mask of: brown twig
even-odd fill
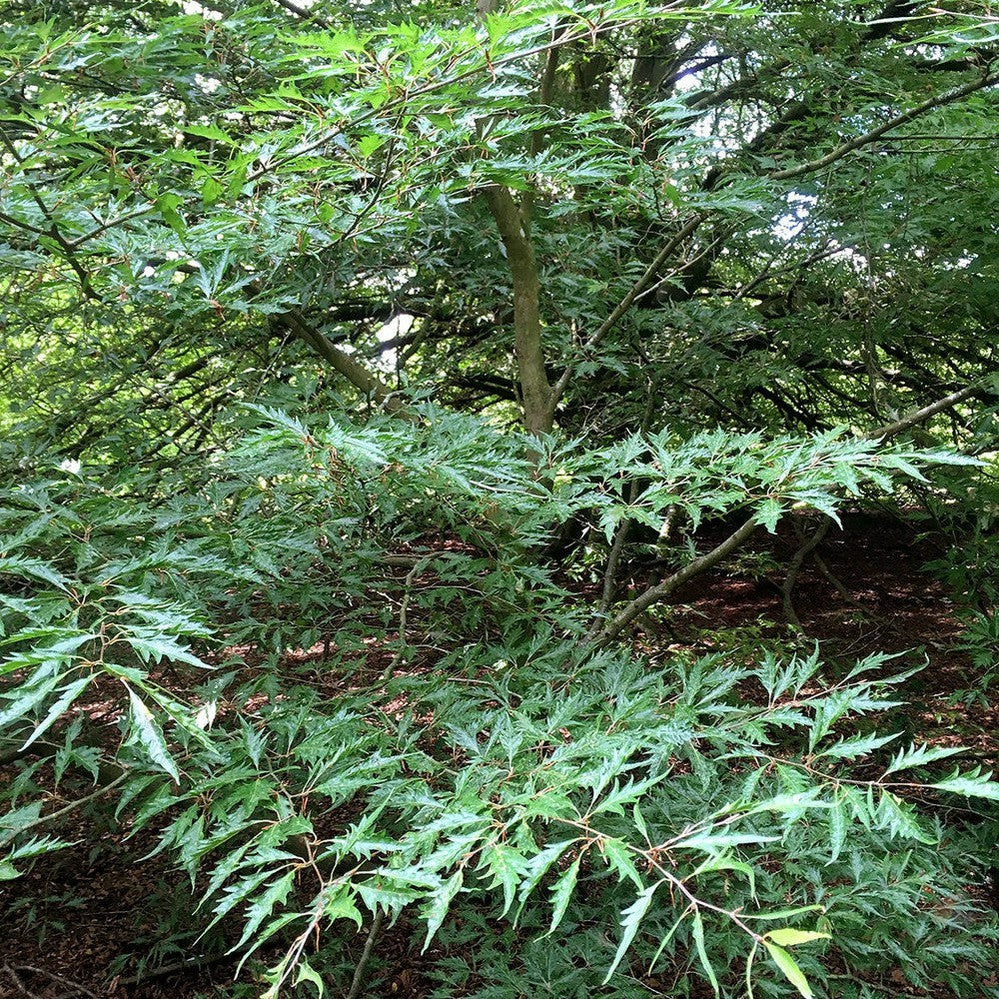
[[[411,586],[416,573],[423,563],[422,559],[412,567],[405,578],[403,595],[400,607],[399,620],[399,636],[400,648],[392,660],[385,669],[381,678],[382,682],[386,682],[391,679],[397,666],[402,662],[405,654],[407,619],[408,606],[411,593]]]
[[[864,435],[868,438],[886,441],[930,418],[938,413],[948,409],[983,390],[983,384],[979,381],[956,391],[926,406],[911,412],[893,423],[883,426]]]
[[[796,630],[803,633],[804,629],[794,609],[792,599],[792,591],[798,575],[806,559],[823,540],[832,522],[831,518],[825,516],[818,528],[809,539],[796,523],[795,527],[796,533],[802,543],[792,559],[782,589],[783,607],[787,621]]]
[[[345,999],[358,999],[361,993],[365,972],[373,951],[375,942],[383,920],[383,912],[377,908],[372,919],[371,927],[359,960],[356,966],[350,989]]]
[[[74,993],[87,996],[91,999],[99,999],[98,995],[81,984],[46,969],[28,965],[19,965],[15,966],[5,965],[5,969],[25,995],[32,996],[20,980],[17,973],[23,973],[43,976],[68,988]]]
[[[52,821],[75,810],[88,802],[102,797],[126,780],[129,775],[127,771],[120,775],[108,784],[83,797],[72,802],[54,812],[39,817],[26,825],[18,828],[20,833],[27,830]]]

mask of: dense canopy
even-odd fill
[[[975,0],[578,2],[402,0],[8,0],[0,9],[0,634],[0,876],[12,884],[71,845],[73,829],[138,837],[195,905],[165,934],[192,964],[232,953],[248,995],[365,995],[384,933],[424,949],[426,996],[476,996],[845,996],[916,995],[997,996],[997,916],[983,900],[999,827],[989,756],[950,760],[958,747],[884,726],[916,657],[813,647],[794,610],[794,579],[845,510],[874,510],[953,549],[936,564],[959,608],[984,705],[999,661],[995,536],[999,374],[999,16]],[[786,621],[698,646],[669,641],[671,601],[767,534],[794,541],[774,565]]]

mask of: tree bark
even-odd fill
[[[554,418],[554,396],[546,374],[541,338],[540,303],[540,283],[536,258],[520,209],[511,192],[506,187],[495,187],[488,192],[489,205],[500,232],[512,278],[514,306],[514,346],[521,389],[525,430],[536,435],[551,432]]]
[[[399,413],[403,410],[402,401],[391,393],[389,387],[349,355],[332,344],[322,332],[311,327],[295,309],[284,314],[283,319],[299,338],[310,346],[329,363],[331,367],[374,402],[381,404],[388,412]]]

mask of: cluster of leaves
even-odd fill
[[[792,12],[724,0],[688,4],[524,2],[482,17],[427,3],[402,18],[389,2],[348,10],[321,2],[297,20],[282,5],[235,1],[189,8],[172,0],[147,0],[147,14],[108,0],[24,4],[0,21],[0,239],[3,250],[5,368],[11,389],[0,403],[3,422],[28,417],[37,436],[69,453],[107,438],[163,452],[212,440],[212,417],[230,397],[327,361],[315,333],[382,357],[381,323],[405,319],[396,368],[461,406],[517,401],[509,349],[510,268],[482,194],[497,187],[522,194],[539,265],[545,360],[574,368],[558,421],[569,429],[635,427],[647,369],[685,425],[792,426],[812,430],[851,420],[863,426],[993,370],[984,343],[995,318],[994,234],[987,223],[996,194],[986,141],[991,90],[955,105],[936,82],[974,78],[988,58],[962,39],[952,50],[922,37],[932,25],[887,17],[868,5],[836,2]],[[935,96],[942,101],[922,131],[904,122],[857,164],[787,182],[772,176]],[[612,336],[590,339],[659,253],[690,224]],[[978,12],[954,12],[945,23],[992,23]],[[929,187],[918,204],[899,205],[899,192]],[[550,54],[550,94],[537,83]]]
[[[0,462],[16,474],[0,494],[0,753],[15,772],[2,797],[0,878],[14,878],[56,846],[59,815],[102,803],[188,875],[199,920],[245,958],[263,946],[274,956],[270,989],[323,993],[347,931],[396,919],[441,951],[439,995],[642,994],[647,985],[677,995],[683,975],[724,995],[875,995],[900,964],[915,988],[940,984],[977,999],[996,928],[966,889],[984,842],[915,803],[956,794],[987,810],[999,792],[989,773],[935,769],[953,750],[901,745],[862,719],[895,703],[882,657],[844,668],[751,650],[729,657],[644,661],[619,643],[640,612],[753,532],[804,508],[834,517],[845,499],[902,488],[934,505],[922,468],[957,457],[829,428],[890,425],[905,411],[963,387],[986,399],[996,386],[988,333],[996,325],[993,136],[995,19],[975,9],[910,21],[911,5],[584,2],[453,5],[419,0],[401,18],[390,0],[359,5],[151,0],[15,0],[0,12],[0,276],[4,295]],[[664,582],[615,606],[613,565],[633,523],[665,539],[678,516],[692,527]],[[580,523],[590,550],[612,543],[599,609],[564,584],[578,567],[545,556]],[[952,413],[951,436],[988,453],[997,424],[967,390]],[[979,560],[949,566],[957,584],[985,599],[993,543],[983,522]],[[497,429],[522,404],[577,439],[535,439]],[[723,545],[699,554],[701,521],[728,518],[741,525]],[[351,421],[328,383],[335,372],[367,407],[369,420]],[[303,401],[334,420],[287,415]],[[411,401],[434,394],[466,414]],[[973,640],[993,642],[988,613]]]
[[[946,981],[962,993],[960,961],[987,961],[988,920],[958,888],[955,834],[917,811],[912,799],[934,791],[996,801],[999,785],[975,769],[913,779],[954,750],[912,746],[879,763],[873,755],[894,739],[854,728],[860,717],[893,704],[881,656],[836,676],[815,656],[740,666],[723,656],[653,667],[625,651],[596,650],[586,635],[592,612],[559,586],[537,555],[566,518],[626,509],[616,484],[640,479],[649,511],[668,501],[702,516],[804,503],[835,513],[836,497],[865,476],[880,484],[943,456],[823,435],[806,441],[636,438],[603,452],[502,434],[477,419],[425,409],[402,419],[303,421],[272,410],[256,410],[258,428],[194,482],[160,480],[153,503],[138,499],[148,482],[109,482],[67,469],[3,492],[4,738],[19,761],[3,821],[6,877],[57,843],[40,838],[48,796],[90,779],[135,833],[156,831],[160,847],[188,876],[206,928],[216,927],[242,955],[282,942],[269,993],[304,982],[323,993],[322,959],[306,952],[317,932],[330,950],[352,923],[420,915],[425,947],[457,922],[502,917],[524,941],[541,933],[591,942],[585,986],[624,996],[641,967],[693,970],[720,993],[735,994],[743,978],[761,995],[822,988],[832,964],[873,976],[887,972],[883,935],[870,911],[885,915],[914,982]],[[615,921],[623,923],[616,940],[578,936],[578,927]],[[326,659],[289,654],[333,636]]]
[[[772,533],[780,519],[792,508],[816,510],[838,520],[837,511],[843,496],[860,497],[865,484],[885,493],[893,491],[893,476],[899,473],[925,483],[917,463],[974,464],[949,452],[899,447],[881,448],[875,440],[851,437],[839,430],[807,437],[793,436],[766,439],[760,434],[737,434],[721,431],[699,434],[684,439],[670,431],[647,435],[634,435],[618,445],[594,453],[596,475],[609,466],[620,470],[611,485],[621,485],[621,495],[630,496],[633,482],[649,483],[628,505],[607,504],[600,520],[609,540],[615,527],[625,517],[662,532],[666,515],[677,508],[687,516],[696,530],[704,516],[727,514],[744,508]]]

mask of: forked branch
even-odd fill
[[[650,587],[629,603],[598,632],[595,639],[596,647],[602,647],[610,643],[631,623],[650,607],[674,593],[683,584],[721,562],[750,538],[759,525],[759,521],[754,514],[712,550],[697,558],[658,584]]]

